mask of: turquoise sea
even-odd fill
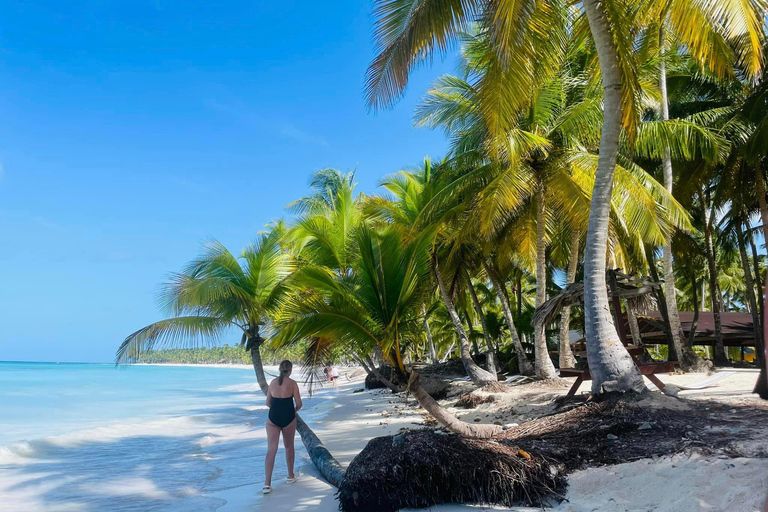
[[[215,494],[241,485],[262,484],[265,446],[264,424],[267,410],[252,369],[221,367],[132,366],[118,368],[110,364],[0,362],[0,511],[214,511],[226,502]],[[323,390],[307,401],[302,415],[310,422],[319,419],[330,406],[331,390]],[[297,436],[297,467],[307,460]],[[278,458],[275,479],[284,478],[285,466]]]

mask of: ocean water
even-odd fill
[[[267,409],[251,369],[220,367],[135,366],[116,368],[112,364],[26,363],[0,362],[0,511],[70,512],[91,511],[206,511],[223,506],[226,502],[213,494],[237,487],[262,483]],[[328,411],[333,390],[324,390],[306,399],[302,416],[311,424]],[[285,463],[280,452],[272,480],[286,477]],[[297,470],[308,460],[297,435]]]

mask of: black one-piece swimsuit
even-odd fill
[[[269,420],[275,425],[282,429],[288,426],[295,418],[295,409],[293,397],[281,398],[272,397],[268,416]]]

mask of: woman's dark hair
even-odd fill
[[[292,369],[292,365],[291,361],[287,360],[283,360],[279,366],[279,370],[278,385],[282,385],[284,377],[290,376]]]

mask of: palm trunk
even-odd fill
[[[424,311],[423,319],[423,323],[425,330],[428,342],[430,357],[431,362],[434,364],[438,362],[438,359],[428,320],[425,312]]]
[[[760,320],[751,267],[747,253],[743,230],[740,222],[736,221],[736,228],[740,255],[744,272],[746,291],[750,312],[752,316],[756,345],[756,353],[757,347],[762,345],[762,326]]]
[[[502,305],[502,309],[504,313],[505,320],[509,329],[512,341],[518,360],[518,367],[521,375],[532,375],[534,370],[523,348],[515,326],[506,288],[493,264],[489,259],[484,262],[484,267]]]
[[[264,395],[267,395],[269,389],[269,385],[267,381],[264,373],[262,361],[261,361],[259,344],[253,340],[250,351],[253,368],[256,374],[258,384]]]
[[[370,368],[364,360],[359,356],[355,354],[353,357],[358,362],[367,374],[371,374],[372,372],[371,368]]]
[[[569,329],[571,306],[567,305],[562,308],[559,336],[560,340],[559,368],[575,368],[575,359],[570,344]],[[576,229],[573,229],[568,266],[566,272],[566,286],[574,282],[578,265],[579,255],[580,232]]]
[[[480,351],[475,334],[474,328],[471,320],[467,314],[468,330],[468,336],[471,341],[474,352],[474,356],[477,357],[480,355]]]
[[[404,388],[401,388],[395,385],[388,379],[383,376],[378,370],[375,364],[370,358],[370,356],[366,356],[367,360],[372,372],[377,379],[381,382],[389,389],[394,393],[398,393],[404,391]]]
[[[662,257],[664,272],[664,281],[665,299],[669,325],[672,341],[671,350],[668,357],[669,360],[681,360],[685,369],[700,362],[698,357],[690,348],[686,351],[683,343],[684,335],[679,315],[676,297],[676,289],[674,276],[671,238],[663,244],[663,253]],[[662,112],[662,119],[665,121],[669,120],[664,43],[664,32],[663,23],[660,33],[660,81]],[[671,196],[673,191],[673,173],[670,149],[667,144],[662,158],[664,181],[664,185]]]
[[[455,341],[453,341],[444,355],[440,362],[446,362],[451,356],[453,350],[455,346]]]
[[[630,356],[620,341],[610,313],[606,283],[606,267],[608,232],[612,190],[619,140],[622,128],[622,85],[617,52],[603,5],[601,0],[584,0],[583,4],[596,48],[601,71],[604,93],[604,114],[599,155],[591,204],[585,246],[584,284],[585,322],[588,360],[592,381],[592,395],[615,391],[643,391],[645,387],[642,377]]]
[[[766,189],[762,171],[758,164],[755,166],[756,182],[756,192],[761,216],[764,239],[768,242],[768,205],[766,201]],[[765,344],[761,347],[756,347],[756,351],[760,368],[760,373],[754,390],[762,399],[768,399],[768,353],[766,353]],[[762,326],[766,328],[766,321],[763,309]],[[763,297],[767,293],[765,289],[761,288],[760,293]],[[763,340],[765,341],[767,335],[764,332]],[[756,281],[760,281],[759,273]],[[757,264],[756,254],[755,256],[755,264]]]
[[[499,425],[479,424],[471,424],[460,420],[451,414],[432,398],[420,385],[420,377],[416,372],[412,372],[409,381],[408,388],[421,406],[442,425],[452,432],[467,438],[485,439],[489,439],[501,433],[502,429]]]
[[[759,308],[759,313],[761,321],[761,326],[765,321],[765,317],[764,313],[765,309],[764,297],[762,293],[763,287],[759,265],[759,258],[755,242],[754,241],[754,237],[750,229],[747,233],[749,240],[752,253],[752,262],[755,276],[754,280]]]
[[[487,370],[495,375],[497,372],[495,361],[495,353],[493,343],[490,337],[486,320],[483,310],[471,281],[471,278],[465,268],[465,276],[475,311],[479,318],[484,337],[487,347]]]
[[[461,358],[466,371],[472,382],[479,386],[483,386],[497,381],[496,375],[488,372],[481,368],[472,360],[469,347],[469,341],[461,323],[453,302],[444,284],[442,276],[435,261],[434,268],[440,292],[448,311],[457,333],[460,350]]]
[[[340,464],[331,454],[316,435],[301,418],[298,414],[296,414],[297,424],[297,429],[307,452],[310,458],[322,476],[332,485],[338,488],[344,479],[345,475],[345,470]],[[253,340],[251,346],[251,358],[258,382],[261,389],[265,395],[268,393],[268,385],[265,377],[259,349],[259,344]]]
[[[546,301],[546,230],[545,207],[545,191],[542,183],[537,193],[537,243],[536,304],[538,310]],[[538,378],[545,379],[557,378],[557,374],[553,363],[550,357],[547,345],[545,323],[534,326],[535,330],[534,336],[535,346],[535,373]]]
[[[707,193],[703,190],[701,197],[704,210],[704,230],[707,260],[709,275],[711,302],[715,328],[715,341],[714,360],[716,364],[726,364],[728,361],[723,342],[721,318],[721,307],[720,302],[721,298],[718,281],[718,274],[715,257],[712,235],[712,228],[713,216],[709,209]]]
[[[689,335],[688,345],[692,349],[695,339],[696,330],[699,317],[699,311],[700,311],[698,298],[697,295],[697,285],[695,271],[691,266],[692,290],[692,299],[694,306],[694,314]],[[704,284],[704,280],[702,280],[702,284]]]
[[[627,318],[631,334],[633,340],[633,344],[638,345],[642,345],[642,340],[639,327],[634,304],[632,300],[628,299],[626,302],[626,308]]]

